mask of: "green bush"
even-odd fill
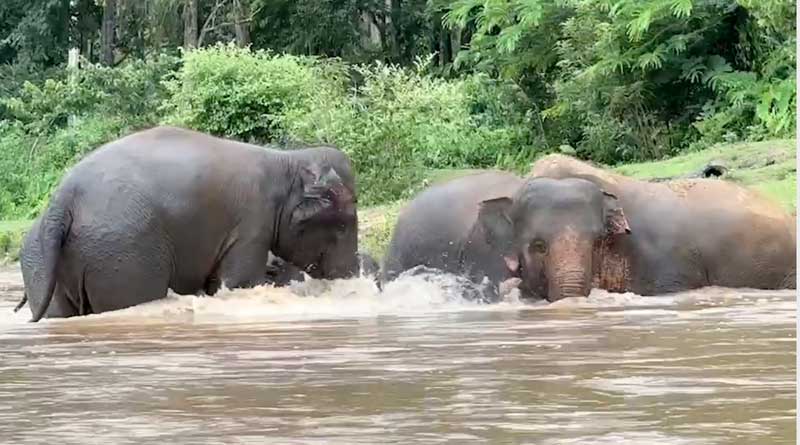
[[[458,31],[469,30],[469,44],[459,53],[455,64],[460,68],[480,71],[521,84],[540,110],[550,150],[562,144],[576,147],[578,155],[607,164],[661,158],[676,154],[683,149],[704,147],[716,142],[789,136],[795,132],[795,48],[796,36],[794,4],[783,0],[739,0],[697,1],[693,0],[587,1],[548,2],[539,0],[509,0],[495,3],[482,0],[455,0],[445,18],[446,24]]]
[[[3,174],[0,178],[0,219],[32,218],[37,215],[46,205],[50,195],[66,171],[86,154],[105,143],[122,136],[132,130],[127,123],[118,118],[96,115],[78,120],[71,126],[58,130],[51,134],[32,137],[19,125],[5,123],[0,125],[0,170]]]
[[[137,129],[157,123],[159,104],[165,99],[166,89],[161,83],[177,69],[177,58],[159,57],[154,59],[134,61],[116,68],[110,68],[90,65],[72,73],[66,73],[39,83],[25,82],[14,95],[0,99],[5,108],[4,119],[0,121],[0,172],[0,218],[28,218],[37,214],[64,173],[87,153],[105,143]]]
[[[6,107],[6,121],[21,123],[28,133],[36,136],[51,133],[67,126],[69,118],[77,119],[88,116],[123,117],[133,128],[151,125],[157,121],[159,104],[166,98],[166,87],[161,83],[177,69],[178,59],[162,56],[154,59],[133,61],[116,68],[88,65],[80,69],[69,72],[54,79],[48,79],[40,84],[25,82],[16,96],[0,100]]]
[[[164,108],[167,115],[165,122],[182,125],[216,135],[248,141],[263,142],[278,140],[284,133],[284,116],[288,113],[304,112],[313,96],[331,90],[343,89],[343,66],[335,62],[324,63],[312,58],[299,56],[279,55],[264,51],[252,51],[231,45],[218,45],[213,47],[196,50],[184,54],[184,65],[175,78],[166,83],[171,95]]]
[[[493,81],[481,74],[448,81],[425,73],[422,64],[413,70],[378,63],[371,65],[354,67],[362,82],[345,95],[333,90],[314,97],[308,110],[286,115],[286,127],[291,137],[301,140],[333,143],[346,151],[352,158],[359,175],[361,202],[368,204],[387,202],[408,196],[417,190],[425,169],[526,165],[534,156],[534,140],[523,103],[523,97],[510,85]]]

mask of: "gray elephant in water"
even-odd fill
[[[293,281],[301,282],[305,280],[305,275],[303,270],[279,257],[271,255],[268,261],[267,282],[271,283],[277,286],[284,286],[288,285]],[[357,254],[360,275],[364,277],[376,278],[379,271],[379,266],[376,260],[368,253],[359,251]]]
[[[681,180],[668,183],[648,183],[609,173],[585,163],[563,155],[551,155],[534,164],[531,178],[513,194],[489,203],[482,222],[490,245],[513,246],[514,257],[510,261],[520,263],[521,288],[552,301],[567,297],[587,296],[592,287],[618,292],[631,291],[641,295],[656,295],[712,285],[768,289],[795,288],[796,270],[796,223],[794,218],[753,191],[725,181],[706,179]]]
[[[55,191],[49,205],[26,236],[21,253],[21,265],[26,294],[35,322],[42,317],[65,317],[116,310],[165,297],[168,288],[180,294],[214,294],[223,282],[229,288],[252,287],[266,282],[269,251],[318,278],[344,278],[358,272],[356,195],[354,175],[346,155],[331,146],[289,151],[273,150],[173,127],[159,127],[127,136],[101,147],[73,167]]]
[[[523,179],[511,173],[491,171],[461,177],[426,189],[417,196],[400,212],[381,271],[381,282],[395,280],[400,274],[416,268],[423,272],[433,269],[465,277],[475,284],[481,284],[486,279],[489,285],[482,300],[493,301],[518,279],[518,264],[504,260],[513,258],[508,246],[487,243],[487,235],[479,222],[483,213],[491,210],[491,205],[481,205],[494,199],[513,194],[523,183]]]

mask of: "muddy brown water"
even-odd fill
[[[453,443],[607,444],[795,444],[796,292],[712,288],[663,297],[643,297],[594,291],[588,299],[545,306],[528,306],[512,300],[491,307],[464,302],[442,276],[437,283],[409,277],[388,287],[381,295],[366,278],[330,283],[312,282],[285,289],[264,288],[226,292],[215,298],[172,296],[162,301],[114,313],[33,324],[25,323],[30,311],[10,312],[22,293],[17,269],[0,270],[0,444],[246,443],[259,444]]]

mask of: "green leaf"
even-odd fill
[[[642,54],[638,59],[637,66],[644,71],[651,69],[661,69],[664,59],[664,58],[660,51],[656,50],[656,51],[649,53]]]
[[[518,24],[512,26],[506,27],[499,33],[497,40],[497,46],[501,53],[512,53],[516,48],[517,44],[523,35],[524,29],[522,24]]]
[[[652,21],[652,10],[648,9],[642,9],[635,18],[628,23],[627,27],[628,31],[627,34],[629,39],[634,42],[639,41],[648,30]]]
[[[672,14],[679,18],[685,18],[690,16],[692,12],[693,6],[693,0],[673,0],[670,7]]]

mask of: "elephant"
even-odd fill
[[[640,295],[656,295],[710,286],[774,289],[795,288],[796,272],[796,219],[752,190],[726,181],[715,179],[689,179],[658,183],[640,181],[611,173],[565,155],[551,155],[537,161],[525,183],[515,194],[493,200],[482,221],[489,245],[513,245],[512,261],[520,264],[521,288],[552,301],[570,297],[587,296],[593,287],[615,292],[633,292]]]
[[[481,202],[512,194],[523,184],[523,179],[511,173],[496,171],[487,171],[462,177],[435,185],[421,192],[400,211],[380,273],[380,281],[384,283],[394,280],[402,273],[420,267],[425,271],[435,270],[465,277],[479,285],[485,278],[490,285],[484,299],[488,301],[496,300],[514,277],[516,266],[510,266],[502,259],[507,256],[500,246],[488,245],[481,225],[477,224],[480,214],[486,210]]]
[[[346,278],[358,273],[357,238],[358,223],[355,178],[348,156],[333,147],[321,146],[285,151],[228,140],[185,129],[165,126],[137,132],[102,146],[76,164],[58,185],[47,207],[22,242],[21,263],[25,293],[35,322],[46,317],[65,317],[116,310],[165,297],[169,288],[179,294],[214,294],[223,284],[229,288],[253,287],[267,282],[270,252],[317,278]]]
[[[268,277],[267,282],[277,286],[284,286],[288,285],[293,281],[301,282],[305,280],[305,276],[303,270],[279,257],[271,255],[268,261],[267,273]],[[379,268],[377,261],[368,253],[360,251],[356,253],[359,267],[360,275],[364,277],[369,277],[376,278]]]

